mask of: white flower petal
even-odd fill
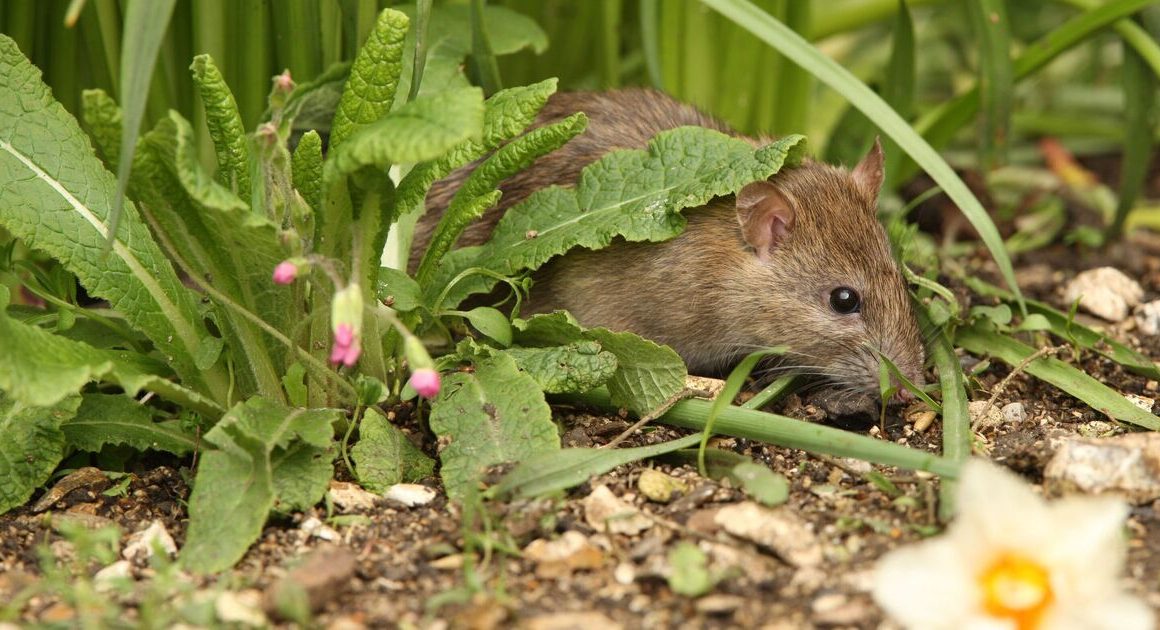
[[[1123,594],[1113,594],[1099,601],[1075,602],[1061,601],[1044,620],[1043,630],[1151,630],[1156,628],[1154,615],[1150,608],[1142,601],[1137,598]]]
[[[1034,548],[1048,532],[1058,529],[1059,525],[1045,501],[1031,490],[1031,486],[1014,474],[985,460],[974,458],[964,463],[958,494],[958,516],[950,531],[963,545],[976,548],[975,565],[989,563],[993,556],[1008,550]],[[979,556],[978,551],[986,549],[992,552],[985,557]]]
[[[875,572],[873,597],[890,616],[908,628],[945,629],[963,628],[978,608],[978,594],[973,579],[963,570],[964,562],[959,549],[944,537],[895,550],[880,558]]]
[[[1056,502],[1050,507],[1057,525],[1055,530],[1044,536],[1038,547],[1038,557],[1051,569],[1061,597],[1100,600],[1118,592],[1117,581],[1122,572],[1126,548],[1123,536],[1123,524],[1129,510],[1122,501],[1105,497],[1075,497]]]

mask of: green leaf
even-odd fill
[[[690,542],[682,541],[669,552],[668,559],[672,572],[667,579],[668,585],[675,593],[688,597],[700,597],[713,589],[715,582],[708,569],[708,559],[698,546]]]
[[[362,128],[382,118],[391,109],[402,70],[402,59],[405,48],[404,43],[410,19],[404,14],[392,9],[384,9],[380,14],[367,40],[355,58],[332,124],[330,138],[331,150],[337,149],[350,137]]]
[[[195,56],[191,68],[193,81],[198,90],[205,109],[206,122],[217,156],[217,180],[236,192],[243,199],[250,199],[250,152],[249,141],[234,97],[212,58],[207,53]]]
[[[527,320],[516,319],[513,324],[517,332],[515,342],[524,346],[559,346],[581,341],[598,341],[603,350],[616,356],[618,368],[607,384],[615,404],[641,415],[651,412],[680,392],[684,387],[687,371],[679,356],[670,348],[644,339],[632,333],[618,333],[601,328],[585,330],[566,312],[559,311],[551,314],[537,315]]]
[[[382,493],[395,483],[416,482],[434,473],[434,461],[415,446],[399,428],[392,424],[378,411],[368,406],[359,425],[359,441],[350,451],[355,464],[355,472],[360,484],[373,492]]]
[[[307,510],[319,502],[325,493],[334,474],[334,467],[332,463],[333,450],[330,445],[320,446],[298,441],[287,448],[275,450],[270,459],[276,500],[272,509],[283,514]]]
[[[427,283],[443,258],[469,224],[482,215],[486,209],[498,202],[498,191],[492,192],[504,180],[529,167],[540,157],[554,151],[583,131],[587,124],[587,117],[580,112],[562,121],[533,130],[501,147],[475,168],[459,188],[441,217],[416,273],[417,280],[422,285]]]
[[[507,316],[497,309],[490,307],[478,307],[464,313],[464,317],[480,332],[505,347],[510,346],[512,342],[512,331],[511,324]]]
[[[506,462],[520,461],[539,453],[559,451],[560,443],[548,406],[533,379],[519,371],[513,359],[501,353],[476,359],[474,372],[458,372],[446,377],[438,396],[431,404],[430,427],[440,440],[449,443],[440,453],[442,479],[450,497],[460,500],[472,485],[477,483],[481,472],[488,466]]]
[[[341,147],[332,147],[324,166],[324,182],[332,182],[370,165],[385,171],[390,165],[425,161],[440,157],[462,142],[480,137],[484,109],[482,101],[482,92],[477,88],[464,88],[416,100],[387,115],[377,122],[360,127]]]
[[[112,98],[102,90],[96,89],[82,91],[82,118],[93,143],[101,155],[106,168],[114,168],[119,160],[122,123],[122,114],[120,108]]]
[[[198,437],[182,429],[179,420],[154,421],[154,410],[125,395],[91,394],[85,394],[75,415],[60,426],[71,448],[98,453],[105,445],[123,444],[140,451],[151,450],[163,451],[177,455],[184,455],[194,451],[198,445]]]
[[[29,406],[0,393],[0,433],[4,438],[0,443],[0,514],[25,503],[35,490],[46,482],[63,457],[66,439],[60,428],[61,423],[74,415],[80,403],[80,396],[75,396],[59,399],[55,404],[46,406]]]
[[[317,131],[310,130],[301,137],[292,157],[292,178],[293,186],[316,214],[321,211],[322,195],[323,158],[321,137]]]
[[[575,247],[601,249],[619,235],[628,241],[663,241],[682,232],[686,222],[680,210],[701,205],[718,196],[735,193],[747,184],[766,179],[788,164],[794,164],[805,150],[802,136],[787,136],[756,150],[749,143],[706,128],[685,127],[656,134],[645,150],[616,150],[584,168],[576,188],[551,187],[535,192],[524,201],[507,210],[486,245],[459,249],[446,256],[433,283],[425,287],[432,300],[451,280],[468,268],[481,267],[508,276],[537,267]],[[471,294],[490,290],[496,280],[475,274],[451,288],[443,306],[455,305]]]
[[[287,368],[286,373],[281,379],[289,402],[292,406],[299,407],[306,407],[309,403],[308,390],[305,379],[306,371],[302,364],[297,362],[292,364]]]
[[[789,487],[786,478],[776,473],[766,466],[752,461],[748,461],[736,465],[732,470],[732,476],[746,493],[757,501],[768,506],[777,506],[788,500]]]
[[[978,48],[980,74],[978,83],[983,115],[980,128],[980,163],[985,172],[1004,162],[1010,129],[1013,98],[1014,77],[1011,56],[1010,26],[1004,2],[1000,0],[973,0],[966,3]]]
[[[215,448],[202,454],[189,503],[190,525],[181,561],[187,569],[200,573],[216,572],[232,566],[259,536],[269,514],[279,500],[289,506],[312,504],[321,498],[326,486],[316,487],[319,476],[315,455],[331,446],[332,425],[341,415],[340,411],[327,409],[291,409],[261,398],[253,398],[232,408],[215,427],[204,435],[204,441]],[[306,474],[307,479],[299,481],[287,477]],[[312,448],[315,452],[303,451],[304,446]],[[316,492],[318,496],[308,497],[308,492]]]
[[[1026,372],[1053,385],[1084,402],[1094,409],[1115,419],[1155,431],[1160,431],[1160,418],[1138,407],[1121,395],[1073,366],[1051,357],[1041,357],[1026,365]],[[1023,361],[1035,353],[1036,349],[1001,333],[982,329],[978,326],[960,327],[955,335],[955,344],[970,353],[995,357],[1012,366],[1020,365]]]
[[[478,140],[464,142],[442,158],[418,165],[398,184],[397,203],[404,212],[410,212],[423,202],[431,185],[449,174],[455,169],[480,157],[521,132],[533,122],[551,94],[555,92],[557,81],[553,78],[532,85],[506,89],[494,95],[485,101],[482,134]]]
[[[945,160],[902,118],[863,82],[790,29],[747,0],[702,0],[709,6],[756,36],[811,73],[822,83],[838,92],[873,121],[912,158],[919,163],[959,208],[978,233],[996,262],[1004,279],[1021,301],[1022,297],[1017,285],[1010,259],[1003,247],[1002,238],[987,212]]]
[[[1120,193],[1113,220],[1107,231],[1110,236],[1119,237],[1126,219],[1144,186],[1152,157],[1158,109],[1156,104],[1157,78],[1147,67],[1140,55],[1125,44],[1122,77],[1124,97],[1124,121],[1125,137],[1121,178]]]
[[[78,277],[91,295],[106,299],[130,325],[146,334],[167,358],[186,384],[199,389],[205,387],[214,398],[224,399],[227,382],[219,369],[204,373],[195,366],[193,358],[208,335],[198,311],[196,296],[181,283],[130,202],[124,206],[125,215],[108,255],[103,254],[110,231],[106,225],[116,193],[116,182],[92,153],[91,146],[77,124],[52,97],[36,70],[21,54],[11,39],[0,35],[0,178],[6,203],[0,210],[0,225],[31,247],[48,253]]]
[[[378,280],[376,290],[376,296],[379,301],[391,302],[387,305],[399,312],[410,312],[422,305],[421,289],[415,281],[403,271],[389,267],[381,267],[378,271]]]
[[[700,434],[650,446],[622,449],[576,448],[563,449],[557,452],[545,452],[523,460],[494,487],[494,494],[503,497],[528,498],[541,496],[580,485],[591,478],[628,463],[658,456],[695,445],[700,441]]]
[[[616,355],[602,350],[601,345],[594,341],[579,341],[567,345],[538,348],[509,348],[504,351],[515,360],[518,367],[533,377],[543,391],[550,394],[583,392],[605,384],[614,375],[618,365]]]

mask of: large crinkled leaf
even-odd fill
[[[496,148],[503,142],[519,134],[532,123],[549,98],[556,91],[557,79],[551,78],[532,85],[505,89],[488,98],[485,103],[481,138],[476,141],[469,141],[462,143],[442,158],[418,165],[398,184],[397,203],[404,212],[409,212],[422,203],[431,185],[460,167]]]
[[[585,329],[567,312],[559,311],[554,313],[534,316],[526,320],[514,319],[515,343],[521,346],[541,348],[566,345],[584,341],[597,341],[603,351],[613,354],[617,358],[616,371],[606,383],[615,404],[629,409],[640,416],[654,411],[684,388],[687,371],[679,356],[670,348],[644,339],[634,334],[613,332],[603,328]]]
[[[205,109],[207,127],[214,146],[218,164],[217,179],[238,193],[241,198],[249,200],[251,188],[249,168],[250,156],[250,145],[235,98],[213,60],[208,54],[196,55],[190,68],[194,83],[198,90]]]
[[[616,373],[618,363],[615,353],[605,352],[598,341],[579,341],[568,345],[539,348],[509,348],[504,351],[515,360],[519,368],[534,378],[545,393],[582,393],[604,384]]]
[[[119,160],[122,123],[122,112],[116,102],[103,90],[95,89],[82,91],[82,117],[86,128],[94,145],[101,155],[107,168],[115,168]]]
[[[280,500],[286,505],[299,506],[317,501],[326,487],[310,489],[310,481],[319,479],[316,454],[330,446],[333,432],[332,425],[341,412],[328,409],[292,409],[262,398],[253,398],[232,408],[212,430],[205,434],[204,441],[215,447],[202,455],[189,504],[190,522],[187,542],[180,558],[187,568],[200,572],[220,571],[234,564],[260,534],[269,513]],[[286,475],[307,475],[307,480],[284,479]],[[308,498],[309,490],[317,490],[317,496]],[[305,446],[316,450],[312,452],[302,451]]]
[[[389,422],[383,415],[373,408],[367,408],[359,425],[359,440],[350,453],[356,465],[357,478],[362,485],[373,492],[384,492],[392,485],[404,482],[415,482],[434,473],[434,461],[417,448],[400,429]]]
[[[85,451],[96,452],[106,445],[126,445],[140,451],[155,450],[184,455],[194,451],[198,445],[197,435],[183,429],[179,420],[154,421],[154,410],[127,396],[104,394],[84,394],[76,415],[64,422],[61,427],[70,447]]]
[[[0,224],[23,242],[54,257],[79,278],[90,294],[106,299],[131,325],[145,333],[169,360],[184,382],[195,387],[204,382],[212,394],[224,394],[227,385],[220,371],[204,373],[196,368],[194,358],[210,338],[201,321],[194,295],[183,286],[148,232],[132,203],[125,203],[124,215],[107,255],[108,230],[106,223],[115,198],[116,182],[94,155],[88,139],[39,78],[41,73],[26,60],[10,37],[0,36],[0,200]]]
[[[482,91],[477,88],[463,88],[416,100],[355,132],[341,147],[333,149],[324,167],[324,181],[331,182],[370,165],[384,170],[395,164],[420,162],[441,157],[458,144],[480,137],[484,111]]]
[[[331,130],[330,141],[331,148],[337,148],[362,127],[380,119],[392,106],[402,69],[403,45],[410,20],[404,13],[391,9],[385,9],[380,14],[366,42],[360,49],[353,63],[336,112]]]
[[[647,149],[613,151],[583,170],[576,188],[552,187],[538,191],[506,212],[486,245],[459,249],[447,256],[428,289],[431,300],[459,273],[473,267],[482,267],[507,276],[535,268],[576,246],[600,250],[618,236],[630,241],[663,241],[680,234],[687,222],[680,212],[684,209],[704,204],[714,197],[736,193],[745,185],[768,178],[784,166],[796,163],[804,151],[804,138],[799,135],[788,136],[756,150],[746,142],[706,128],[684,127],[660,133],[649,142]],[[489,290],[497,282],[488,276],[474,275],[452,288],[442,307],[453,307],[470,294]]]
[[[456,499],[462,498],[487,466],[507,462],[520,461],[535,454],[560,449],[560,441],[551,418],[551,412],[536,383],[531,377],[520,372],[512,358],[500,352],[490,356],[477,357],[473,372],[457,372],[446,378],[439,394],[431,406],[430,428],[447,446],[440,452],[442,479],[449,496]]]
[[[79,396],[66,397],[49,406],[28,406],[8,396],[0,394],[0,455],[0,514],[26,502],[33,492],[45,482],[62,459],[66,440],[59,427],[61,423],[76,413],[80,400]]]
[[[0,353],[0,389],[12,400],[28,406],[47,407],[55,404],[75,393],[83,386],[92,381],[106,379],[114,381],[131,393],[135,393],[158,375],[166,372],[166,367],[131,352],[101,349],[55,335],[45,330],[8,317],[5,311],[8,301],[7,289],[0,287]]]

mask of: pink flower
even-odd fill
[[[441,380],[439,372],[431,368],[421,368],[414,371],[411,376],[408,384],[421,396],[429,399],[434,397],[439,391],[441,384]]]
[[[273,283],[281,285],[289,285],[295,280],[299,272],[298,266],[289,260],[285,260],[277,265],[273,273]]]
[[[329,361],[334,365],[340,364],[350,367],[356,363],[361,352],[360,340],[350,325],[344,323],[338,325],[334,331],[334,342]]]
[[[291,77],[291,72],[287,69],[273,79],[275,89],[288,94],[295,88],[295,83]]]

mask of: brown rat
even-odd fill
[[[885,353],[913,382],[922,383],[923,346],[904,282],[876,216],[876,202],[883,175],[881,147],[877,145],[850,171],[811,160],[745,187],[738,195],[719,198],[702,207],[683,211],[689,222],[681,235],[662,243],[630,243],[619,240],[599,251],[577,249],[548,263],[536,273],[525,314],[567,309],[585,326],[631,331],[676,349],[694,373],[718,373],[757,348],[786,344],[791,349],[784,362],[850,391],[877,393],[880,367],[875,350]],[[763,141],[741,136],[722,123],[662,93],[653,90],[631,89],[599,93],[554,94],[536,121],[542,126],[582,110],[589,118],[587,131],[502,184],[502,201],[465,232],[460,245],[484,243],[504,211],[543,186],[575,184],[581,169],[615,148],[643,148],[657,132],[690,124],[715,129],[759,145]],[[414,252],[422,252],[442,211],[474,164],[433,185],[427,200],[428,211],[417,226]],[[419,260],[413,252],[412,269]]]

